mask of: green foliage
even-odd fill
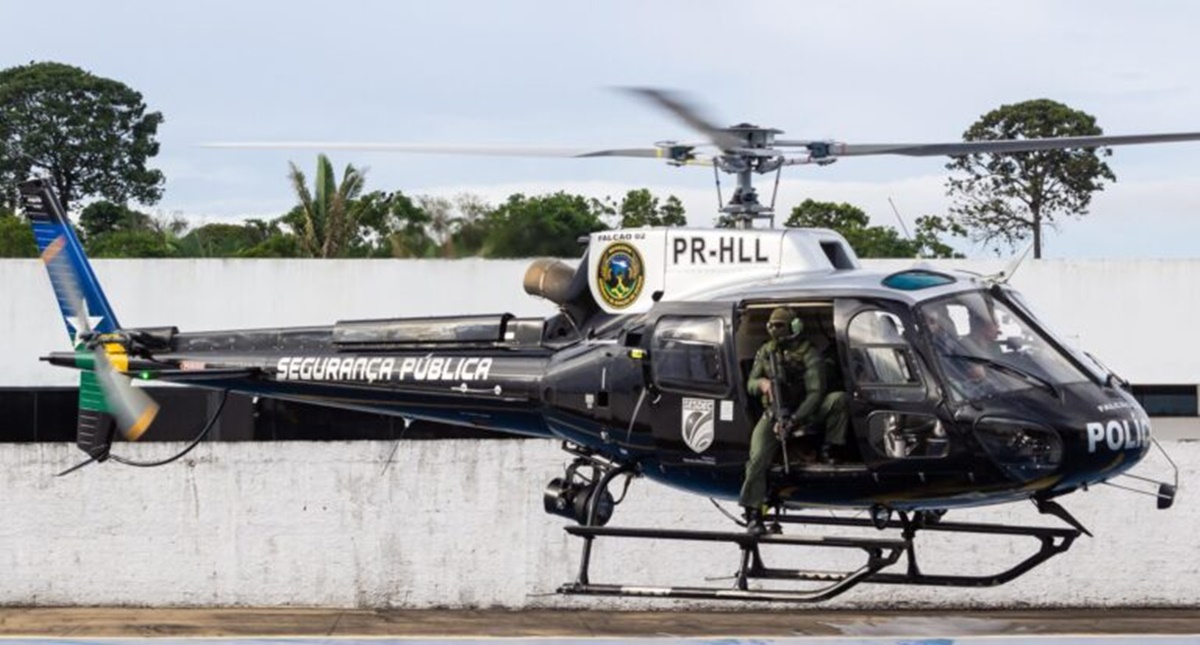
[[[382,191],[372,191],[353,201],[349,207],[355,214],[356,227],[350,237],[347,257],[392,257],[390,239],[397,225],[396,217],[393,211],[405,203],[412,204],[402,193],[389,193]]]
[[[489,224],[493,218],[494,208],[477,196],[469,194],[460,194],[453,200],[457,214],[450,237],[447,241],[447,257],[465,257],[482,255],[489,232]]]
[[[0,70],[0,185],[10,186],[40,170],[51,178],[65,209],[81,197],[98,195],[118,203],[131,199],[151,205],[161,197],[164,178],[161,172],[147,167],[147,161],[160,151],[155,136],[163,118],[160,112],[147,112],[141,94],[117,81],[95,76],[81,69],[60,63],[42,62]],[[11,205],[13,194],[0,195],[0,199]]]
[[[660,205],[659,200],[647,189],[643,188],[629,191],[622,200],[617,210],[621,217],[620,228],[630,228],[648,226],[686,226],[686,219],[682,203],[673,195],[668,196],[665,202]]]
[[[346,166],[340,182],[336,180],[332,165],[323,153],[318,157],[314,191],[310,191],[304,174],[292,162],[289,176],[299,201],[299,212],[289,221],[299,238],[301,249],[305,256],[323,258],[348,257],[352,251],[359,226],[358,218],[363,212],[351,205],[361,193],[365,184],[364,174],[351,165]]]
[[[113,232],[120,229],[148,228],[148,216],[131,210],[125,206],[105,200],[98,200],[86,206],[80,214],[79,225],[86,239],[91,239],[99,235]]]
[[[914,238],[917,249],[917,256],[924,258],[963,258],[964,256],[942,241],[943,236],[963,238],[967,237],[967,231],[962,225],[951,219],[935,215],[927,215],[916,217],[916,231]]]
[[[925,257],[929,258],[962,257],[940,240],[942,235],[962,235],[962,228],[937,216],[926,216],[917,218],[917,233],[913,240],[906,239],[891,226],[871,226],[868,215],[858,207],[845,203],[819,202],[807,199],[793,209],[784,226],[791,227],[824,228],[836,231],[844,237],[860,258],[906,258]]]
[[[486,219],[487,233],[483,251],[488,257],[528,257],[532,256],[577,257],[580,253],[579,237],[607,228],[600,218],[610,210],[598,200],[560,192],[554,194],[531,197],[514,193]]]
[[[302,257],[299,239],[293,235],[281,233],[269,237],[255,246],[237,252],[237,257],[250,258],[293,258]]]
[[[31,227],[25,220],[0,207],[0,257],[11,258],[26,258],[37,257],[38,253]]]
[[[87,251],[90,256],[98,258],[164,258],[177,256],[178,252],[163,235],[152,230],[140,229],[119,230],[99,236],[89,242]]]
[[[950,210],[954,220],[970,232],[973,239],[995,247],[1013,247],[1032,236],[1035,259],[1042,256],[1042,226],[1054,225],[1060,216],[1081,216],[1086,214],[1093,193],[1103,189],[1105,180],[1115,181],[1115,176],[1100,156],[1111,156],[1111,149],[1054,150],[994,155],[977,154],[955,157],[946,167],[957,174],[948,179],[947,189],[954,202]],[[985,114],[963,134],[966,141],[1098,135],[1103,134],[1093,116],[1048,99],[1038,99],[1001,107]]]
[[[80,227],[86,251],[96,257],[115,258],[119,257],[146,258],[176,257],[187,254],[185,249],[186,245],[180,237],[188,227],[187,222],[181,217],[166,218],[161,216],[157,217],[104,200],[98,200],[84,209],[80,217]]]
[[[281,230],[282,217],[271,221],[266,221],[258,219],[247,219],[244,226],[253,231],[253,238],[259,241],[249,248],[241,249],[236,252],[236,257],[255,258],[291,258],[302,257],[298,238]]]
[[[182,257],[199,257],[203,258],[224,257],[233,257],[265,241],[259,231],[252,225],[221,223],[210,223],[191,230],[180,239],[180,249]]]

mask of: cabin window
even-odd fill
[[[868,310],[859,313],[852,320],[848,329],[851,368],[854,379],[866,398],[878,401],[922,401],[926,396],[911,346],[905,339],[905,329],[902,321],[894,314],[880,310]]]
[[[949,442],[947,432],[939,419],[933,415],[883,411],[872,413],[868,420],[869,444],[878,455],[891,459],[934,458],[941,458],[949,455]]]
[[[655,383],[659,388],[714,395],[727,394],[729,381],[722,350],[725,333],[724,320],[716,317],[691,317],[665,316],[656,324],[651,347],[651,359]]]

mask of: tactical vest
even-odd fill
[[[781,399],[783,409],[789,413],[795,410],[806,395],[805,383],[806,359],[813,350],[811,343],[807,340],[799,341],[783,341],[778,363],[783,371],[781,387],[783,395]],[[767,377],[774,379],[767,354],[776,350],[777,342],[771,339],[760,348],[757,360],[761,360]],[[769,400],[764,396],[762,401],[765,409],[770,409]]]

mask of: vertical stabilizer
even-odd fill
[[[119,323],[97,280],[71,224],[48,179],[33,179],[19,184],[22,209],[31,222],[36,242],[49,275],[72,344],[77,346],[79,333],[86,329],[99,333],[108,333],[119,329]],[[81,321],[79,317],[86,317],[87,321]]]

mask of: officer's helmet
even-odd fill
[[[779,338],[798,335],[803,331],[803,322],[791,308],[781,307],[773,310],[767,324],[768,333],[774,338]]]

